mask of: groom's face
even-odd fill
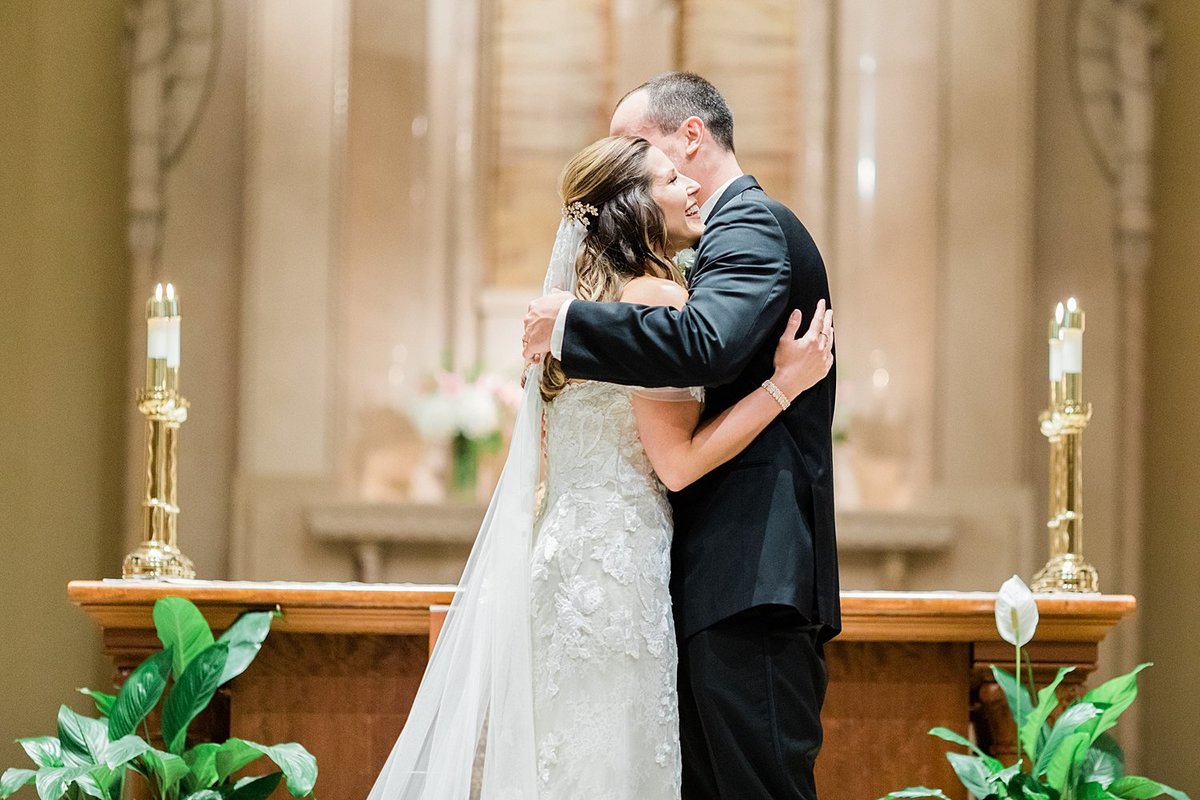
[[[688,159],[685,154],[686,139],[681,130],[665,135],[648,117],[648,95],[644,90],[633,93],[623,100],[614,112],[610,125],[610,135],[638,136],[644,138],[664,152],[680,172],[687,174]]]

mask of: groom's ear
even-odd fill
[[[681,127],[684,137],[684,151],[686,156],[693,157],[697,152],[702,142],[707,135],[704,123],[699,117],[693,116],[685,120]]]

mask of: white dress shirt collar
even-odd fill
[[[717,202],[721,196],[736,179],[743,176],[737,175],[728,180],[715,190],[701,206],[700,211],[700,215],[702,222],[706,222]]]

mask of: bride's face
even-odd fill
[[[647,156],[647,167],[651,177],[651,196],[662,211],[665,219],[669,246],[675,252],[695,245],[704,229],[695,195],[700,185],[695,181],[679,173],[669,158],[656,147],[650,147]]]

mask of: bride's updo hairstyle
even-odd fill
[[[647,155],[652,145],[642,137],[612,136],[598,141],[583,149],[566,164],[560,177],[560,194],[565,208],[586,209],[580,218],[589,227],[576,260],[576,298],[605,302],[618,300],[626,284],[636,278],[648,275],[684,284],[683,276],[668,256],[668,237],[663,213],[651,195],[652,176],[647,167]],[[559,394],[568,381],[558,361],[547,355],[540,386],[542,396],[548,402]]]

